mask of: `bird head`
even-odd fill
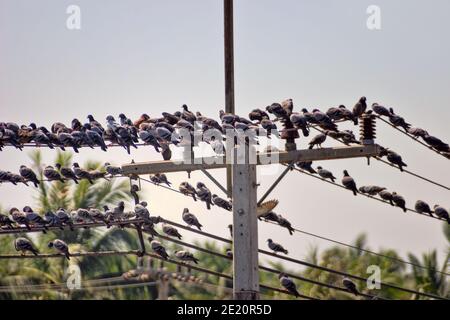
[[[112,115],[108,115],[106,118],[107,121],[115,121],[115,119]]]
[[[339,105],[339,108],[344,109],[346,108],[345,105]]]
[[[137,185],[132,185],[131,190],[133,192],[139,191],[139,186]]]
[[[30,123],[29,127],[33,130],[36,130],[37,128],[36,124],[34,123]]]
[[[15,212],[20,211],[15,207],[14,207],[10,209],[9,212],[11,215]]]
[[[73,165],[73,167],[78,168],[79,168],[79,164],[76,162],[74,162]]]
[[[204,188],[205,187],[204,183],[200,182],[197,183],[197,188]]]
[[[20,168],[21,169],[27,168],[26,167],[25,165],[21,165]]]
[[[343,172],[344,176],[349,176],[349,174],[347,170],[344,170]]]
[[[88,115],[87,118],[89,121],[95,121],[94,117],[92,116],[94,115]]]
[[[279,279],[284,278],[282,277],[286,277],[286,274],[281,272],[278,276]]]
[[[272,243],[273,242],[272,239],[268,239],[267,241],[268,243]]]
[[[48,242],[48,247],[51,248],[55,245],[54,244],[53,241],[49,241],[51,242]]]
[[[107,161],[104,165],[104,167],[112,165],[108,162]]]
[[[317,167],[318,170],[322,170],[323,168],[320,166]]]
[[[55,166],[58,170],[62,168],[60,167],[62,167],[60,163],[56,163]]]
[[[28,213],[33,212],[32,208],[29,206],[25,206],[23,209],[23,211]]]
[[[229,224],[228,227],[231,231],[232,228],[232,224]]]
[[[124,201],[120,201],[118,204],[119,207],[124,207],[125,206]]]
[[[184,208],[183,213],[188,213],[189,211],[189,209],[188,208]]]
[[[106,205],[104,205],[103,208],[106,212],[107,211],[109,210],[109,207]]]
[[[121,119],[125,120],[126,118],[125,114],[121,113],[120,115],[119,113],[119,119]]]
[[[184,111],[188,111],[188,107],[185,103],[184,105],[183,103],[182,108]]]
[[[364,96],[360,98],[361,103],[362,102],[366,102],[366,97]]]
[[[144,207],[147,207],[148,203],[145,201],[141,201],[140,204],[141,205]]]

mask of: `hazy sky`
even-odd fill
[[[48,126],[57,121],[70,122],[74,116],[82,120],[90,113],[102,120],[109,114],[117,115],[121,112],[134,119],[144,112],[157,116],[163,111],[175,112],[184,103],[209,116],[218,117],[217,111],[224,106],[222,0],[123,1],[0,0],[0,121],[14,121],[27,124],[32,121]],[[235,44],[236,110],[244,116],[253,108],[292,98],[297,110],[304,106],[324,109],[341,104],[352,107],[361,95],[368,96],[368,101],[392,106],[412,124],[427,129],[434,135],[450,140],[448,125],[450,113],[450,45],[448,41],[450,4],[449,0],[421,1],[348,0],[344,1],[244,0],[235,2]],[[419,254],[437,248],[442,260],[446,247],[441,223],[352,194],[303,175],[292,173],[285,178],[273,195],[281,202],[276,211],[289,219],[295,227],[346,242],[354,240],[361,232],[367,232],[371,249],[396,248],[404,255],[408,252]],[[359,185],[376,183],[404,195],[410,208],[418,198],[450,207],[448,192],[374,161],[369,168],[364,158],[316,163],[334,172],[340,181],[343,169],[348,169]],[[151,186],[144,191],[152,212],[181,222],[181,210],[187,206],[198,216],[207,231],[227,237],[231,214],[215,209],[207,212],[201,204],[167,191]],[[399,152],[411,170],[447,184],[450,177],[449,162],[379,122],[377,141]],[[299,234],[292,236],[276,226],[260,223],[260,246],[265,248],[268,236],[285,245],[293,257],[303,258],[312,246],[327,247],[327,243]],[[79,163],[89,159],[121,163],[159,159],[149,147],[128,155],[122,150],[111,150],[105,153],[83,149],[75,158]],[[32,188],[5,185],[0,186],[0,201],[3,207],[22,206],[33,201]],[[20,163],[28,163],[27,153],[7,148],[0,155],[1,170],[17,171]],[[81,30],[68,30],[66,8],[73,3],[81,8]],[[381,9],[381,30],[371,31],[366,26],[368,5],[378,5]],[[273,175],[261,177],[260,195],[277,177]],[[175,185],[187,178],[185,174],[169,174]],[[193,173],[191,182],[202,180],[215,189],[200,173]],[[52,164],[55,152],[44,150],[46,163]],[[300,147],[306,147],[307,139],[299,139]],[[213,172],[223,180],[224,172]],[[192,236],[183,232],[189,240]],[[329,140],[327,146],[335,145]]]

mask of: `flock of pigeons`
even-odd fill
[[[391,192],[387,191],[387,188],[374,185],[362,186],[358,189],[354,179],[349,174],[347,170],[343,171],[342,185],[353,192],[355,196],[359,193],[366,194],[372,196],[378,195],[382,200],[387,201],[393,206],[396,206],[400,208],[405,212],[407,212],[406,201],[403,196],[395,192]],[[432,218],[434,215],[440,219],[447,221],[450,225],[450,220],[449,211],[443,207],[436,204],[432,209],[425,201],[419,200],[415,204],[415,210],[422,214],[429,214]],[[316,170],[312,166],[312,162],[300,162],[295,165],[300,169],[310,174],[318,174],[321,178],[326,180],[328,179],[335,183],[336,178],[332,172],[323,168],[324,167],[318,166]]]
[[[255,109],[250,112],[247,118],[232,114],[227,114],[222,109],[219,113],[220,122],[205,116],[198,112],[191,112],[186,104],[182,106],[182,111],[177,111],[173,113],[163,112],[160,117],[152,117],[143,113],[137,120],[133,121],[122,113],[118,121],[111,115],[107,115],[105,126],[89,114],[84,124],[77,119],[73,119],[69,127],[61,122],[53,123],[49,129],[44,126],[38,126],[34,123],[27,125],[19,125],[12,122],[0,122],[0,151],[6,145],[10,145],[22,150],[24,144],[33,143],[39,146],[57,147],[61,149],[72,148],[76,153],[80,147],[99,147],[106,152],[108,147],[107,143],[122,146],[129,154],[131,148],[137,148],[138,142],[153,146],[157,152],[162,152],[164,159],[170,159],[171,155],[169,144],[178,145],[181,141],[177,130],[182,129],[187,130],[192,134],[196,131],[204,132],[210,128],[224,134],[229,130],[233,131],[253,132],[257,135],[263,132],[269,137],[274,133],[279,136],[276,122],[280,121],[285,128],[295,128],[301,131],[305,137],[309,136],[311,124],[320,127],[325,132],[312,138],[309,144],[311,149],[316,145],[320,146],[325,142],[327,135],[341,139],[346,143],[359,143],[351,130],[338,131],[337,123],[343,121],[350,121],[357,125],[359,117],[366,113],[374,112],[380,116],[388,117],[389,121],[395,126],[403,128],[407,133],[416,137],[420,137],[431,147],[443,153],[450,154],[449,146],[438,138],[430,135],[425,129],[411,127],[404,118],[394,113],[393,109],[384,107],[376,103],[372,103],[372,110],[367,110],[366,97],[361,97],[351,111],[343,105],[329,108],[326,113],[314,108],[310,113],[305,107],[299,112],[293,112],[293,99],[288,99],[280,103],[274,103],[264,109]],[[211,145],[214,151],[223,152],[223,142],[212,138],[203,140]],[[270,120],[270,114],[276,118]]]

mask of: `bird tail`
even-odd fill
[[[288,230],[291,236],[292,234],[293,236],[293,234],[295,230],[291,227],[289,227]]]
[[[35,187],[38,188],[40,183],[38,180],[34,180],[36,181],[33,181]]]
[[[304,137],[308,137],[309,135],[309,130],[305,127],[301,129],[304,136]]]
[[[208,201],[207,200],[206,205],[208,210],[212,209],[211,208],[210,202]]]
[[[197,258],[193,257],[193,262],[196,264],[198,264],[199,260]]]
[[[310,144],[309,147],[309,149],[313,149],[314,145],[315,144]]]
[[[356,197],[357,195],[357,190],[355,189],[353,189],[353,193]]]
[[[65,257],[68,259],[66,260],[70,260],[70,254],[67,250],[67,252],[65,252]]]
[[[331,180],[334,184],[335,183],[335,179],[337,178],[332,177]]]
[[[288,250],[284,250],[283,253],[287,255],[288,254]]]
[[[197,201],[196,195],[194,194],[192,194],[192,196],[195,202],[196,201]]]
[[[38,249],[33,248],[32,251],[32,252],[36,257],[39,253]]]
[[[200,223],[199,225],[198,223],[197,228],[201,231],[202,226],[203,227]]]

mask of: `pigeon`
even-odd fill
[[[73,170],[75,174],[78,179],[84,179],[88,180],[90,184],[94,184],[92,175],[86,170],[81,168],[77,162],[76,162],[72,165],[74,169]]]
[[[383,200],[388,201],[389,201],[392,206],[394,206],[393,197],[392,193],[391,193],[386,190],[384,190],[379,192],[379,195]]]
[[[249,114],[249,119],[252,121],[261,121],[264,119],[268,119],[269,117],[269,116],[264,110],[258,109],[253,109]]]
[[[403,167],[407,167],[407,164],[403,162],[402,157],[396,153],[390,150],[388,150],[387,158],[389,162],[398,166],[401,172],[402,171],[403,173]]]
[[[49,248],[55,248],[58,252],[62,254],[69,260],[70,260],[70,254],[68,246],[64,241],[59,239],[55,239],[55,240],[49,242],[48,245]]]
[[[306,171],[312,174],[317,174],[317,172],[312,166],[312,161],[308,162],[300,162],[296,163],[296,166],[300,168],[301,170]]]
[[[325,142],[327,135],[326,133],[321,133],[317,135],[313,137],[313,138],[309,143],[309,149],[313,149],[314,146],[317,145],[321,148],[322,147],[321,145]]]
[[[278,219],[279,218],[277,214],[275,212],[271,211],[270,211],[263,214],[259,214],[259,216],[257,212],[257,216],[259,220],[264,219],[266,221],[271,221],[277,223],[279,222]]]
[[[423,129],[415,127],[412,127],[408,129],[407,132],[408,133],[413,136],[417,138],[418,137],[422,137],[422,138],[429,135],[427,131]]]
[[[390,108],[389,110],[391,114],[389,117],[389,121],[396,127],[400,126],[401,127],[406,131],[404,132],[408,132],[408,129],[412,126],[406,122],[404,118],[400,116],[395,114],[393,108]]]
[[[51,211],[47,211],[44,215],[44,220],[45,220],[48,227],[58,227],[62,230],[64,230],[63,224],[61,220],[56,214]]]
[[[69,169],[71,168],[60,166],[62,165],[58,163],[55,165],[56,167],[64,178],[73,180],[76,184],[78,184],[78,180],[77,177],[72,169]]]
[[[183,194],[187,196],[193,196],[191,197],[195,200],[193,201],[197,201],[196,196],[196,191],[194,187],[190,184],[187,182],[182,182],[179,187],[179,191]]]
[[[133,184],[130,189],[130,192],[135,202],[135,204],[139,204],[140,202],[139,196],[137,192],[139,191],[139,186],[134,184]]]
[[[150,180],[157,185],[164,183],[170,187],[171,185],[171,184],[167,179],[166,175],[163,173],[157,173],[155,174],[150,176]]]
[[[46,178],[50,181],[59,181],[63,183],[66,181],[64,180],[59,172],[55,170],[53,166],[46,166],[44,169],[43,173]]]
[[[11,208],[9,212],[13,221],[20,225],[25,225],[28,230],[31,230],[31,228],[24,212],[20,212],[17,208]]]
[[[30,126],[31,130],[32,128],[31,135],[31,139],[36,143],[37,147],[40,147],[42,145],[47,145],[50,149],[54,149],[54,147],[47,135],[41,130],[37,128],[37,126],[33,123],[31,123]]]
[[[290,235],[294,235],[293,234],[295,230],[292,226],[290,222],[285,218],[280,215],[278,215],[278,223],[280,226],[285,227],[288,231]]]
[[[353,109],[354,120],[354,124],[357,125],[358,125],[358,118],[366,111],[367,107],[366,101],[366,97],[361,97],[357,103],[355,105]]]
[[[102,150],[106,152],[107,151],[107,147],[101,133],[101,134],[95,130],[92,130],[92,128],[90,124],[84,124],[82,132],[83,131],[84,132],[87,138],[87,142],[88,140],[92,145],[96,145],[100,147],[101,149]]]
[[[117,128],[115,132],[119,145],[126,149],[127,153],[130,154],[130,147],[138,148],[134,142],[133,137],[129,129],[121,126]]]
[[[344,176],[342,180],[342,184],[348,189],[353,191],[353,194],[356,196],[358,192],[358,190],[356,184],[354,180],[349,174],[347,170],[344,170]]]
[[[36,188],[39,186],[40,182],[37,178],[37,176],[33,170],[29,168],[24,165],[21,165],[19,171],[20,175],[25,179],[28,181],[32,182]]]
[[[417,200],[417,201],[415,204],[415,210],[420,213],[426,213],[433,217],[432,211],[429,205],[425,202],[421,200]]]
[[[1,214],[0,215],[0,227],[6,226],[7,228],[12,229],[14,224],[14,220],[13,222],[7,215]]]
[[[344,278],[342,281],[342,283],[347,290],[348,291],[356,296],[358,296],[360,294],[357,288],[355,283],[348,278]]]
[[[12,184],[17,185],[17,183],[22,183],[26,185],[27,186],[29,186],[25,178],[18,174],[13,174],[15,173],[8,172],[8,174],[9,182],[14,183]]]
[[[102,132],[106,131],[105,130],[101,124],[96,120],[95,119],[92,115],[88,115],[87,118],[90,121],[88,122],[92,129],[93,128],[97,128]]]
[[[76,210],[74,216],[75,220],[80,223],[87,223],[92,222],[94,221],[90,214],[89,210],[82,208],[80,208]]]
[[[154,228],[154,223],[150,221],[145,223],[144,223],[142,227],[142,230],[147,233],[151,235],[152,236],[148,239],[154,239],[154,237],[159,237],[160,235]]]
[[[183,104],[182,107],[183,111],[181,114],[181,118],[191,123],[191,124],[195,124],[194,123],[197,119],[194,113],[189,110],[187,105],[185,104]]]
[[[104,167],[106,171],[111,177],[124,174],[122,168],[117,166],[113,166],[108,162],[107,161],[104,165]]]
[[[65,210],[64,208],[59,208],[55,213],[58,218],[64,225],[68,225],[72,232],[73,231],[74,231],[72,218],[71,217]]]
[[[317,109],[314,109],[313,112],[313,116],[315,120],[319,125],[322,129],[326,130],[337,131],[337,127],[334,123],[326,114],[322,112]]]
[[[382,116],[390,117],[391,115],[390,111],[385,107],[380,105],[377,103],[373,103],[372,106],[372,110],[379,115]]]
[[[151,131],[144,130],[140,130],[138,133],[140,139],[146,143],[147,144],[153,146],[156,152],[160,153],[161,144],[159,143],[155,133],[154,133]]]
[[[210,191],[202,182],[198,182],[196,192],[198,197],[201,201],[205,202],[208,210],[210,210],[211,206],[212,205],[213,205],[211,192]]]
[[[109,222],[106,216],[103,212],[96,208],[88,208],[88,211],[90,216],[93,221],[98,222],[102,222],[108,226],[109,226]]]
[[[191,227],[192,226],[194,226],[201,230],[202,226],[195,215],[191,213],[190,213],[188,208],[184,208],[182,215],[182,217],[183,221]]]
[[[435,205],[434,207],[434,211],[435,215],[442,219],[446,220],[448,224],[450,224],[450,220],[449,213],[446,209],[438,205]]]
[[[292,113],[290,117],[290,120],[294,126],[298,129],[302,130],[303,136],[308,137],[309,135],[309,130],[308,121],[306,117],[302,114],[295,112],[296,113]]]
[[[49,138],[51,144],[56,146],[60,148],[63,151],[65,151],[65,147],[64,146],[59,139],[57,134],[55,133],[50,132],[48,129],[42,126],[38,128]]]
[[[396,206],[401,208],[405,212],[407,212],[407,208],[405,206],[406,203],[404,198],[396,193],[397,192],[392,192],[392,200],[395,205]]]
[[[286,274],[282,273],[280,273],[278,277],[279,277],[280,283],[285,289],[296,297],[299,297],[300,295],[297,289],[295,284]]]
[[[341,105],[338,107],[341,111],[343,121],[344,120],[353,121],[355,124],[355,118],[357,122],[357,117],[354,116],[353,112],[348,109],[343,105]]]
[[[168,235],[172,237],[175,237],[181,240],[182,238],[181,234],[180,234],[176,228],[172,226],[167,224],[163,224],[162,227],[163,232]]]
[[[449,152],[450,150],[449,145],[438,138],[430,135],[427,135],[422,137],[425,142],[429,145],[435,149],[439,151],[445,152]]]
[[[153,240],[150,238],[149,237],[150,244],[151,242],[151,247],[154,252],[165,260],[167,260],[169,256],[166,251],[166,250],[159,241],[155,240]]]
[[[212,197],[212,201],[215,205],[228,211],[232,211],[232,205],[231,201],[226,200],[220,197],[215,194],[213,194]]]
[[[274,253],[281,252],[285,254],[288,254],[288,250],[284,249],[281,245],[272,241],[272,239],[268,239],[267,242],[268,242],[268,246]]]
[[[123,217],[124,213],[125,205],[123,201],[120,201],[116,207],[114,207],[111,213],[114,220],[121,220]]]
[[[36,256],[39,254],[39,251],[36,249],[31,241],[25,238],[21,237],[15,239],[14,243],[16,251],[21,251],[22,255],[26,255],[24,254],[28,251],[32,253]]]
[[[146,201],[143,201],[135,205],[134,211],[138,219],[142,219],[146,221],[149,221],[150,217],[150,214],[147,208],[147,204],[148,205]]]
[[[75,153],[79,153],[79,150],[78,150],[81,146],[78,144],[76,140],[70,133],[62,131],[58,131],[57,134],[58,139],[62,145],[69,147],[72,147]]]
[[[377,195],[378,194],[382,191],[386,190],[386,188],[377,186],[363,186],[359,188],[359,192],[373,196]]]
[[[326,111],[326,115],[332,120],[335,121],[339,121],[344,119],[344,116],[343,109],[338,107],[331,107]]]
[[[351,130],[344,130],[340,132],[339,131],[340,139],[347,145],[352,143],[356,144],[360,144],[360,141],[357,140],[354,134]]]
[[[232,259],[233,257],[233,252],[231,248],[227,248],[225,252],[226,256]]]
[[[18,139],[18,135],[13,131],[2,126],[0,126],[0,141],[10,144],[16,148],[20,150],[22,150],[22,146],[19,140]]]
[[[198,264],[199,260],[196,258],[195,258],[193,254],[187,251],[181,250],[183,251],[176,251],[175,254],[176,258],[182,261],[195,262],[193,263]]]
[[[333,173],[325,169],[324,169],[320,166],[318,167],[317,168],[317,173],[324,179],[329,179],[334,183],[336,178],[334,177]]]
[[[33,225],[44,228],[44,231],[42,232],[46,233],[45,230],[47,230],[47,221],[41,217],[38,213],[34,212],[32,208],[28,206],[26,206],[23,208],[23,212],[24,212],[29,225]]]
[[[271,106],[267,106],[266,109],[267,112],[271,114],[275,115],[276,118],[282,120],[289,119],[289,115],[285,109],[283,108],[281,104],[277,103],[273,103]]]

